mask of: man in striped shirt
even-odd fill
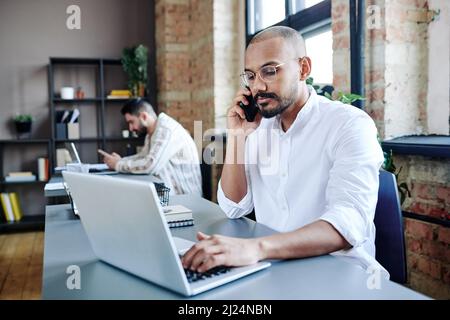
[[[162,180],[166,186],[171,189],[171,194],[193,194],[202,195],[201,175],[197,148],[193,140],[187,131],[175,120],[164,113],[161,113],[157,116],[151,105],[143,99],[133,99],[124,106],[121,111],[125,118],[130,130],[139,134],[146,134],[145,143],[141,151],[134,155],[122,158],[117,153],[107,154],[104,155],[104,161],[110,168],[122,173],[151,174]]]

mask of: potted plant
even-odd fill
[[[131,92],[134,97],[141,97],[145,96],[145,94],[148,76],[147,69],[148,71],[148,50],[144,45],[139,45],[134,47],[128,48],[124,48],[121,61],[124,69],[128,76],[128,85]]]
[[[16,130],[18,134],[29,133],[31,132],[32,123],[33,119],[31,115],[29,114],[21,114],[23,115],[18,115],[13,118],[13,120],[15,124]]]

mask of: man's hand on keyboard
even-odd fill
[[[219,266],[241,266],[253,264],[257,262],[262,258],[259,255],[259,245],[257,239],[249,239],[235,238],[218,235],[209,236],[200,232],[196,235],[199,241],[186,252],[182,259],[182,263],[184,268],[193,270],[199,272],[204,272],[212,268]]]

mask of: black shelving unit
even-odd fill
[[[107,89],[105,85],[106,80],[105,69],[110,66],[120,67],[121,63],[120,59],[99,58],[78,58],[56,57],[51,57],[49,63],[48,69],[50,108],[51,132],[51,154],[52,172],[53,174],[56,161],[56,152],[57,146],[63,143],[73,142],[78,143],[95,143],[97,148],[104,149],[106,148],[107,143],[112,143],[129,144],[135,147],[143,143],[143,139],[139,138],[128,138],[118,137],[119,132],[114,136],[108,137],[105,132],[105,118],[106,110],[109,104],[118,105],[125,104],[128,99],[107,99]],[[56,127],[55,118],[57,105],[65,105],[67,106],[80,105],[80,113],[87,108],[95,106],[96,112],[96,129],[97,133],[95,137],[82,137],[82,131],[80,139],[56,139]],[[73,67],[87,66],[95,68],[95,79],[92,80],[95,85],[95,96],[82,99],[74,99],[66,100],[56,96],[55,91],[55,68],[64,68],[64,66]],[[127,87],[124,82],[123,87]]]
[[[0,140],[0,192],[8,192],[11,187],[16,189],[24,186],[28,186],[32,188],[41,188],[43,193],[43,189],[46,182],[37,180],[33,181],[9,182],[4,180],[5,175],[4,164],[7,148],[25,148],[31,145],[43,146],[46,150],[45,153],[48,158],[50,157],[51,147],[50,139],[19,139],[15,140],[11,139],[9,140]],[[36,215],[28,215],[26,211],[23,212],[24,215],[20,221],[10,222],[6,222],[4,216],[0,217],[0,234],[12,232],[35,230],[42,230],[44,227],[44,208],[42,208],[42,214]],[[37,172],[35,172],[38,180]],[[20,198],[20,190],[18,193]]]
[[[24,216],[21,221],[17,222],[4,222],[0,223],[0,234],[16,232],[29,231],[44,230],[45,222],[45,215],[35,215],[31,216]]]

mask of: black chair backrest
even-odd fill
[[[376,229],[376,237],[375,241],[376,253],[376,259],[390,274],[390,279],[398,283],[406,283],[406,264],[402,214],[399,199],[395,175],[384,170],[380,170],[379,178],[379,182],[378,200],[375,213],[374,222]]]

